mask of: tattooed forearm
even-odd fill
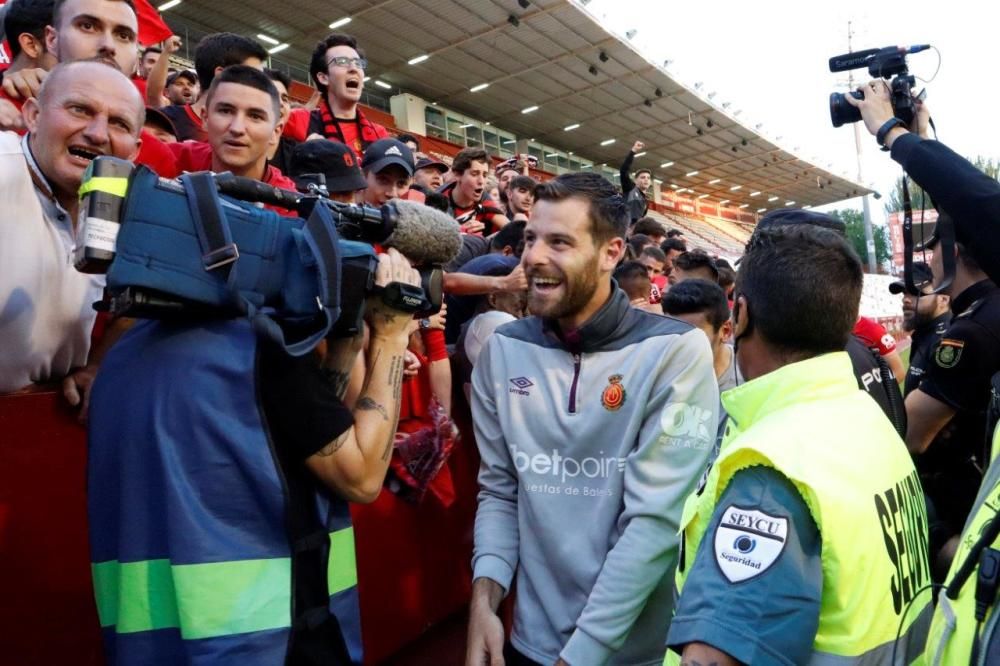
[[[351,374],[349,371],[345,372],[337,368],[324,368],[324,373],[333,386],[334,391],[338,398],[342,400],[346,394],[347,388],[350,382]]]
[[[394,356],[391,360],[389,374],[389,380],[393,389],[393,396],[396,401],[401,400],[401,390],[403,373],[405,366],[405,356]]]
[[[381,457],[382,462],[387,461],[391,456],[394,445],[395,438],[393,433],[389,438],[383,451]]]
[[[376,368],[381,355],[381,349],[376,349],[369,360],[365,378],[361,391],[362,396],[367,393],[374,373],[374,369]]]
[[[315,454],[321,457],[327,457],[332,455],[340,449],[346,441],[351,430],[348,431],[337,437]]]
[[[385,421],[389,421],[389,416],[388,412],[384,406],[368,396],[364,396],[358,400],[356,408],[366,411],[376,411],[380,413]]]

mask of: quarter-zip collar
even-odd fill
[[[542,326],[545,334],[558,340],[567,351],[574,354],[596,351],[604,347],[608,341],[621,336],[628,327],[628,316],[631,306],[627,296],[612,278],[611,283],[611,295],[607,301],[593,316],[580,326],[574,329],[563,331],[556,319],[542,319]]]

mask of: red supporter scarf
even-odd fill
[[[334,118],[330,110],[327,99],[320,99],[319,110],[323,128],[323,133],[327,138],[334,139],[344,144],[348,145],[340,126],[341,122],[353,122],[357,128],[355,140],[351,146],[357,155],[361,156],[370,144],[378,140],[375,130],[363,115],[360,109],[356,108],[354,120],[339,120]]]

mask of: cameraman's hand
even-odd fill
[[[634,154],[641,152],[644,149],[645,145],[642,141],[638,140],[633,144],[631,151]]]
[[[910,129],[924,139],[928,139],[932,138],[930,132],[930,121],[931,117],[929,109],[925,102],[919,99],[914,99],[914,108],[915,110],[914,119]]]
[[[407,337],[413,318],[412,313],[403,312],[386,305],[380,297],[368,298],[369,317],[373,337]],[[375,286],[384,287],[393,282],[397,282],[419,287],[421,284],[419,272],[411,266],[409,260],[394,248],[389,248],[386,253],[378,256],[379,261],[375,276]]]
[[[864,94],[864,99],[858,100],[848,93],[844,96],[848,103],[859,109],[863,120],[869,132],[874,136],[887,121],[894,117],[894,113],[890,98],[890,93],[887,85],[882,79],[876,79],[865,85],[861,90]]]
[[[29,68],[20,70],[16,72],[9,72],[4,74],[2,85],[3,90],[11,97],[15,99],[26,99],[32,97],[36,97],[42,83],[48,74],[46,70],[39,68]]]

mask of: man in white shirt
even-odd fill
[[[22,114],[29,132],[23,139],[11,132],[0,132],[0,201],[4,201],[4,214],[0,216],[0,345],[0,393],[22,389],[34,383],[61,380],[75,370],[88,367],[91,331],[96,317],[91,303],[101,299],[104,277],[79,273],[73,267],[79,187],[84,172],[93,157],[105,154],[132,160],[138,153],[145,109],[138,92],[126,76],[104,63],[83,61],[60,65],[53,69],[35,98],[26,100]],[[67,393],[76,391],[76,385],[89,386],[89,382],[67,380]]]

